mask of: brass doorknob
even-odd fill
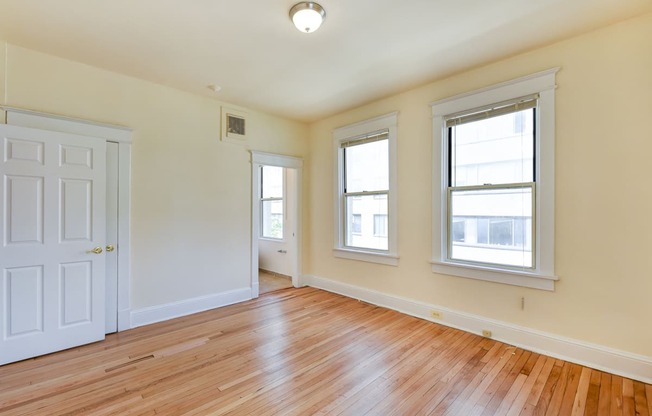
[[[106,246],[106,252],[113,252],[115,249],[114,245],[112,245],[110,244]]]
[[[103,251],[103,250],[100,246],[96,247],[91,250],[87,251],[87,253],[101,254]]]

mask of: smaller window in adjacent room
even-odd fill
[[[282,167],[268,166],[261,167],[261,194],[262,238],[283,239],[284,235],[283,230],[284,220],[284,202],[283,198],[284,190],[284,170]]]
[[[336,180],[336,239],[335,256],[392,265],[397,265],[396,244],[396,200],[395,195],[396,171],[395,160],[396,138],[396,113],[337,129],[333,132],[337,165]]]

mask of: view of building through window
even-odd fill
[[[283,186],[283,167],[263,166],[261,174],[261,194],[262,236],[268,238],[283,239],[283,219],[284,215]]]
[[[533,268],[533,217],[534,181],[534,109],[528,109],[465,123],[449,125],[449,259],[530,268]]]
[[[389,175],[388,141],[387,134],[382,134],[371,140],[361,141],[361,144],[352,143],[344,148],[344,164],[345,212],[346,216],[345,231],[345,246],[381,250],[388,250],[387,220],[388,205]]]

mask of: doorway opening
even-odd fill
[[[256,298],[259,294],[289,287],[299,287],[300,267],[300,195],[302,162],[299,158],[258,152],[252,152],[252,250],[251,278],[252,297]]]

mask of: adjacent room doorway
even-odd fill
[[[251,276],[252,297],[257,297],[259,293],[292,286],[300,287],[300,217],[300,197],[302,166],[302,160],[294,157],[252,151],[252,255]]]

